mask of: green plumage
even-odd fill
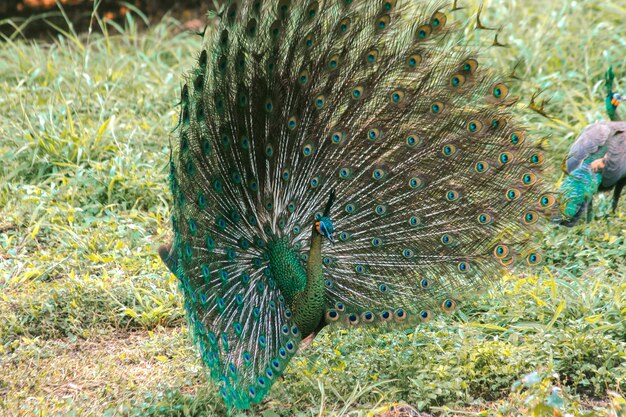
[[[368,0],[293,1],[283,0],[229,2],[213,35],[208,35],[198,63],[182,90],[180,135],[171,160],[174,240],[170,250],[160,254],[180,280],[190,323],[201,354],[229,407],[245,408],[262,400],[296,351],[302,339],[328,324],[354,325],[393,323],[420,323],[438,313],[452,311],[463,296],[498,276],[502,267],[517,263],[538,264],[541,256],[528,245],[531,227],[554,202],[540,178],[544,158],[509,111],[514,102],[505,78],[481,67],[476,52],[461,46],[460,36],[439,6],[425,2]]]
[[[583,215],[582,211],[592,201],[593,197],[598,190],[602,181],[602,173],[594,173],[591,169],[590,164],[593,159],[585,162],[582,166],[566,176],[561,185],[559,190],[560,196],[560,212],[561,216],[560,221],[565,224],[572,225]],[[591,208],[589,207],[588,216],[590,215]]]

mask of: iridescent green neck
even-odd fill
[[[322,236],[313,228],[308,260],[306,270],[303,269],[298,252],[294,251],[286,238],[280,239],[268,244],[270,271],[293,314],[293,319],[304,338],[317,328],[323,316],[325,300],[324,280],[321,251],[322,243]]]

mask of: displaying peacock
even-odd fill
[[[626,184],[626,122],[622,122],[616,110],[621,102],[621,95],[613,91],[614,74],[612,68],[607,71],[605,85],[608,92],[605,100],[606,110],[612,122],[600,122],[586,127],[570,148],[569,154],[564,162],[564,170],[568,175],[563,182],[560,188],[560,214],[557,219],[562,225],[571,226],[575,225],[585,212],[588,221],[592,220],[593,196],[599,191],[605,191],[614,190],[613,196],[612,211],[616,211],[622,190]]]
[[[515,264],[538,264],[542,257],[530,244],[533,227],[556,201],[539,177],[545,158],[510,112],[516,100],[510,96],[506,78],[480,66],[477,52],[463,46],[458,32],[438,3],[388,0],[328,0],[322,1],[250,0],[227,3],[216,33],[207,35],[198,62],[182,89],[179,139],[170,159],[170,185],[173,196],[173,243],[162,247],[159,254],[180,281],[190,325],[202,358],[228,407],[247,408],[263,399],[302,343],[328,324],[351,326],[402,323],[408,325],[426,321],[439,312],[451,313],[463,296],[499,276],[501,268]]]

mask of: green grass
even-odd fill
[[[122,28],[94,20],[107,34],[78,35],[62,30],[53,43],[26,41],[15,36],[0,45],[0,365],[0,415],[156,415],[183,416],[222,415],[226,412],[206,376],[189,339],[176,280],[162,267],[155,250],[167,238],[170,200],[166,177],[169,143],[178,115],[176,104],[183,74],[196,58],[201,39],[189,33],[175,34],[177,23],[168,19],[139,33],[135,20],[143,16],[132,13]],[[412,329],[387,332],[378,330],[324,330],[309,349],[295,357],[283,380],[275,385],[267,402],[248,415],[279,416],[375,416],[397,403],[407,403],[419,410],[438,415],[615,415],[626,412],[622,387],[626,372],[626,204],[621,204],[621,215],[607,217],[610,196],[597,196],[597,220],[568,230],[549,226],[543,244],[547,261],[543,270],[504,276],[498,287],[464,304],[458,314]],[[602,76],[612,63],[622,88],[626,88],[626,8],[600,0],[573,2],[526,0],[501,5],[494,3],[484,11],[483,24],[505,27],[498,38],[511,47],[484,49],[485,61],[508,72],[521,59],[516,73],[524,80],[514,86],[523,99],[518,106],[540,138],[545,136],[555,183],[559,164],[573,138],[586,124],[603,118]],[[532,94],[541,89],[552,121],[524,111]],[[468,32],[479,44],[489,44],[493,31]]]

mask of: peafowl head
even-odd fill
[[[590,163],[585,163],[581,166],[570,173],[563,181],[559,190],[559,208],[557,213],[552,217],[552,221],[563,226],[571,227],[576,224],[591,202],[595,193],[597,192],[602,179],[602,175],[592,171]]]
[[[605,86],[607,93],[605,103],[606,110],[611,120],[615,119],[617,107],[621,104],[622,99],[621,95],[613,90],[615,76],[613,70],[612,65],[607,72],[605,76]]]
[[[315,223],[315,227],[318,233],[329,240],[332,243],[334,243],[333,235],[334,233],[334,227],[331,219],[327,216],[323,216]]]
[[[617,93],[613,93],[608,95],[606,101],[607,101],[606,105],[607,111],[608,112],[610,116],[614,114],[621,103],[622,102],[622,98],[621,94]]]
[[[336,196],[334,188],[330,193],[329,198],[325,207],[323,214],[315,223],[315,228],[318,233],[323,237],[327,238],[331,243],[334,243],[333,236],[334,232],[334,228],[333,223],[330,217],[330,212]]]

